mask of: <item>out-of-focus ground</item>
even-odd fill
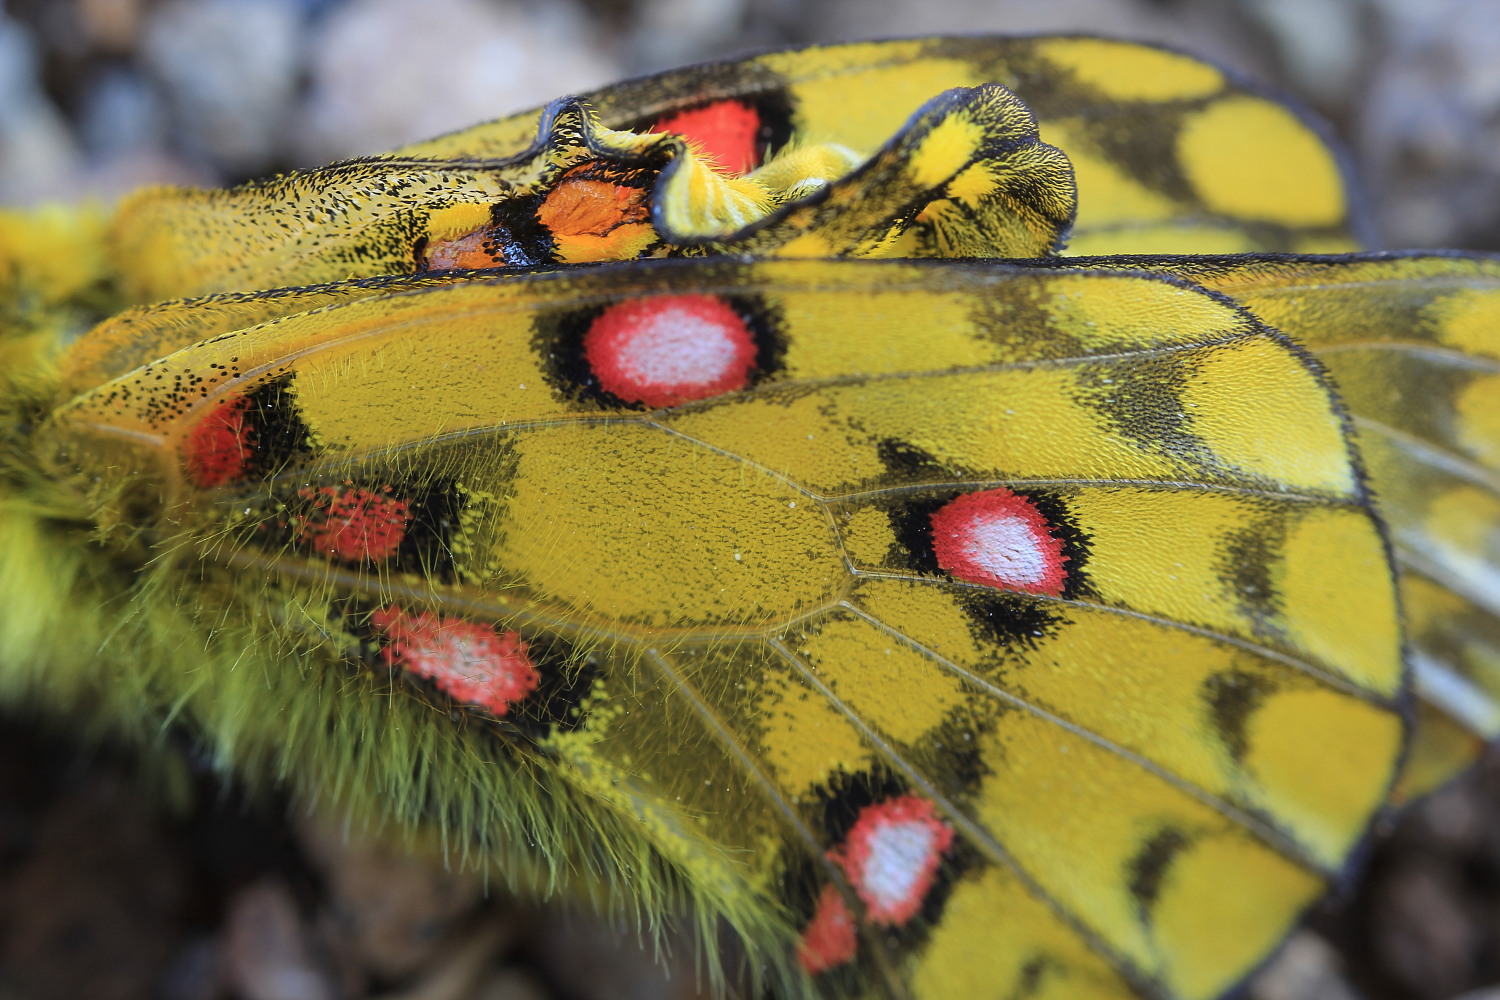
[[[1172,43],[1272,83],[1324,114],[1350,147],[1384,246],[1500,247],[1500,2],[1474,0],[624,0],[8,0],[0,10],[0,205],[93,195],[109,198],[144,182],[218,184],[387,148],[639,73],[760,48],[819,41],[958,31],[1080,31]],[[198,773],[183,779],[199,790],[187,812],[176,811],[121,758],[0,719],[0,1000],[328,1000],[377,996],[389,1000],[688,1000],[701,994],[690,959],[663,976],[631,931],[586,916],[528,907],[469,877],[432,870],[304,819],[287,820],[279,803],[245,804]],[[1491,762],[1391,823],[1353,888],[1322,908],[1248,988],[1250,1000],[1500,1000],[1500,767]]]

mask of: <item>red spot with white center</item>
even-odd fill
[[[247,422],[248,398],[241,397],[217,406],[189,432],[184,443],[185,464],[188,474],[200,488],[213,488],[242,477],[257,447],[255,431]]]
[[[373,613],[370,624],[389,640],[380,653],[385,662],[432,681],[435,686],[458,702],[482,708],[497,718],[507,715],[512,705],[532,694],[541,680],[526,645],[515,631],[498,632],[494,627],[455,617],[423,613],[409,615],[394,605]]]
[[[346,562],[382,561],[395,555],[406,535],[411,516],[410,505],[406,500],[391,496],[389,487],[379,492],[351,486],[306,488],[299,489],[299,496],[311,502],[315,510],[301,519],[298,541],[319,553]]]
[[[1062,541],[1051,534],[1051,524],[1029,499],[1002,488],[959,496],[931,515],[932,544],[938,565],[958,580],[1005,589],[1056,596],[1061,594],[1067,577]]]
[[[798,960],[804,970],[811,974],[817,974],[850,961],[857,951],[857,938],[854,920],[843,898],[832,885],[824,887],[819,897],[814,915],[802,932],[798,947]]]
[[[903,925],[919,912],[932,885],[942,857],[951,845],[954,831],[938,817],[932,801],[913,795],[904,795],[865,807],[847,835],[843,849],[829,856],[843,867],[872,922],[883,925]]]
[[[607,309],[595,319],[584,336],[584,354],[602,389],[628,402],[664,408],[744,388],[756,364],[757,346],[744,318],[720,299],[711,296],[687,295],[658,297],[624,302]]]
[[[659,119],[648,131],[676,133],[693,142],[700,150],[713,158],[723,170],[742,175],[760,165],[760,136],[762,125],[760,114],[748,104],[735,100],[724,100]]]

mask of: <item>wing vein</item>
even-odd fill
[[[1025,595],[1045,602],[1133,618],[1163,627],[1192,634],[1241,649],[1258,657],[1276,662],[1302,673],[1333,689],[1384,708],[1394,708],[1394,702],[1377,692],[1362,687],[1351,680],[1307,660],[1245,638],[1228,634],[1214,629],[1133,609],[1085,600],[1036,593]],[[856,569],[854,574],[860,578],[889,580],[968,590],[978,593],[995,593],[992,587],[919,575]]]
[[[1304,848],[1289,837],[1217,795],[1168,770],[1160,764],[1105,737],[1084,726],[1066,719],[992,683],[855,606],[846,604],[846,608],[888,635],[937,663],[964,682],[1071,734],[1087,740],[1104,750],[1139,767],[1196,799],[1237,824],[1249,830],[1269,846],[1306,868],[1330,879],[1334,874],[1319,863]]]
[[[771,638],[769,642],[803,678],[860,731],[876,753],[910,780],[914,789],[931,801],[956,828],[993,862],[1007,868],[1062,921],[1114,966],[1116,970],[1145,996],[1154,1000],[1168,1000],[1168,993],[1155,979],[1105,941],[1076,914],[1052,894],[987,830],[965,813],[887,742],[818,678],[815,671],[779,639]]]

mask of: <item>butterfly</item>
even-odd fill
[[[1215,997],[1245,977],[1344,871],[1397,785],[1409,796],[1443,779],[1494,732],[1489,534],[1495,522],[1486,257],[1362,254],[1339,160],[1304,116],[1218,69],[1179,53],[1092,38],[952,38],[811,48],[663,74],[379,156],[220,191],[145,190],[104,221],[89,258],[58,269],[72,220],[27,220],[0,232],[10,268],[4,516],[7,604],[0,698],[143,739],[173,726],[236,774],[401,830],[525,886],[593,891],[652,920],[687,911],[716,978],[721,924],[743,942],[746,975],[776,995]],[[102,275],[122,308],[72,343],[58,332],[93,288]],[[1426,700],[1408,764],[1412,666]]]

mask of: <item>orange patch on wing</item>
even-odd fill
[[[185,442],[185,456],[188,475],[201,488],[210,488],[221,486],[244,475],[247,464],[257,445],[256,435],[247,418],[250,399],[241,397],[215,408],[193,428]]]
[[[460,703],[476,706],[501,719],[506,716],[514,704],[527,698],[540,684],[540,675],[525,643],[515,631],[501,630],[486,624],[426,612],[408,613],[395,604],[376,611],[371,617],[371,626],[388,640],[380,654],[388,665],[400,667],[428,681]]]
[[[644,187],[619,181],[630,179],[630,173],[593,161],[570,169],[543,201],[537,212],[537,220],[550,231],[555,243],[555,255],[564,263],[575,263],[636,259],[657,239],[650,221],[649,191]]]
[[[300,520],[298,541],[321,554],[345,562],[378,562],[395,556],[405,538],[411,517],[411,506],[406,500],[393,495],[390,487],[378,492],[348,484],[340,487],[303,487],[298,495],[310,503],[311,511]]]

